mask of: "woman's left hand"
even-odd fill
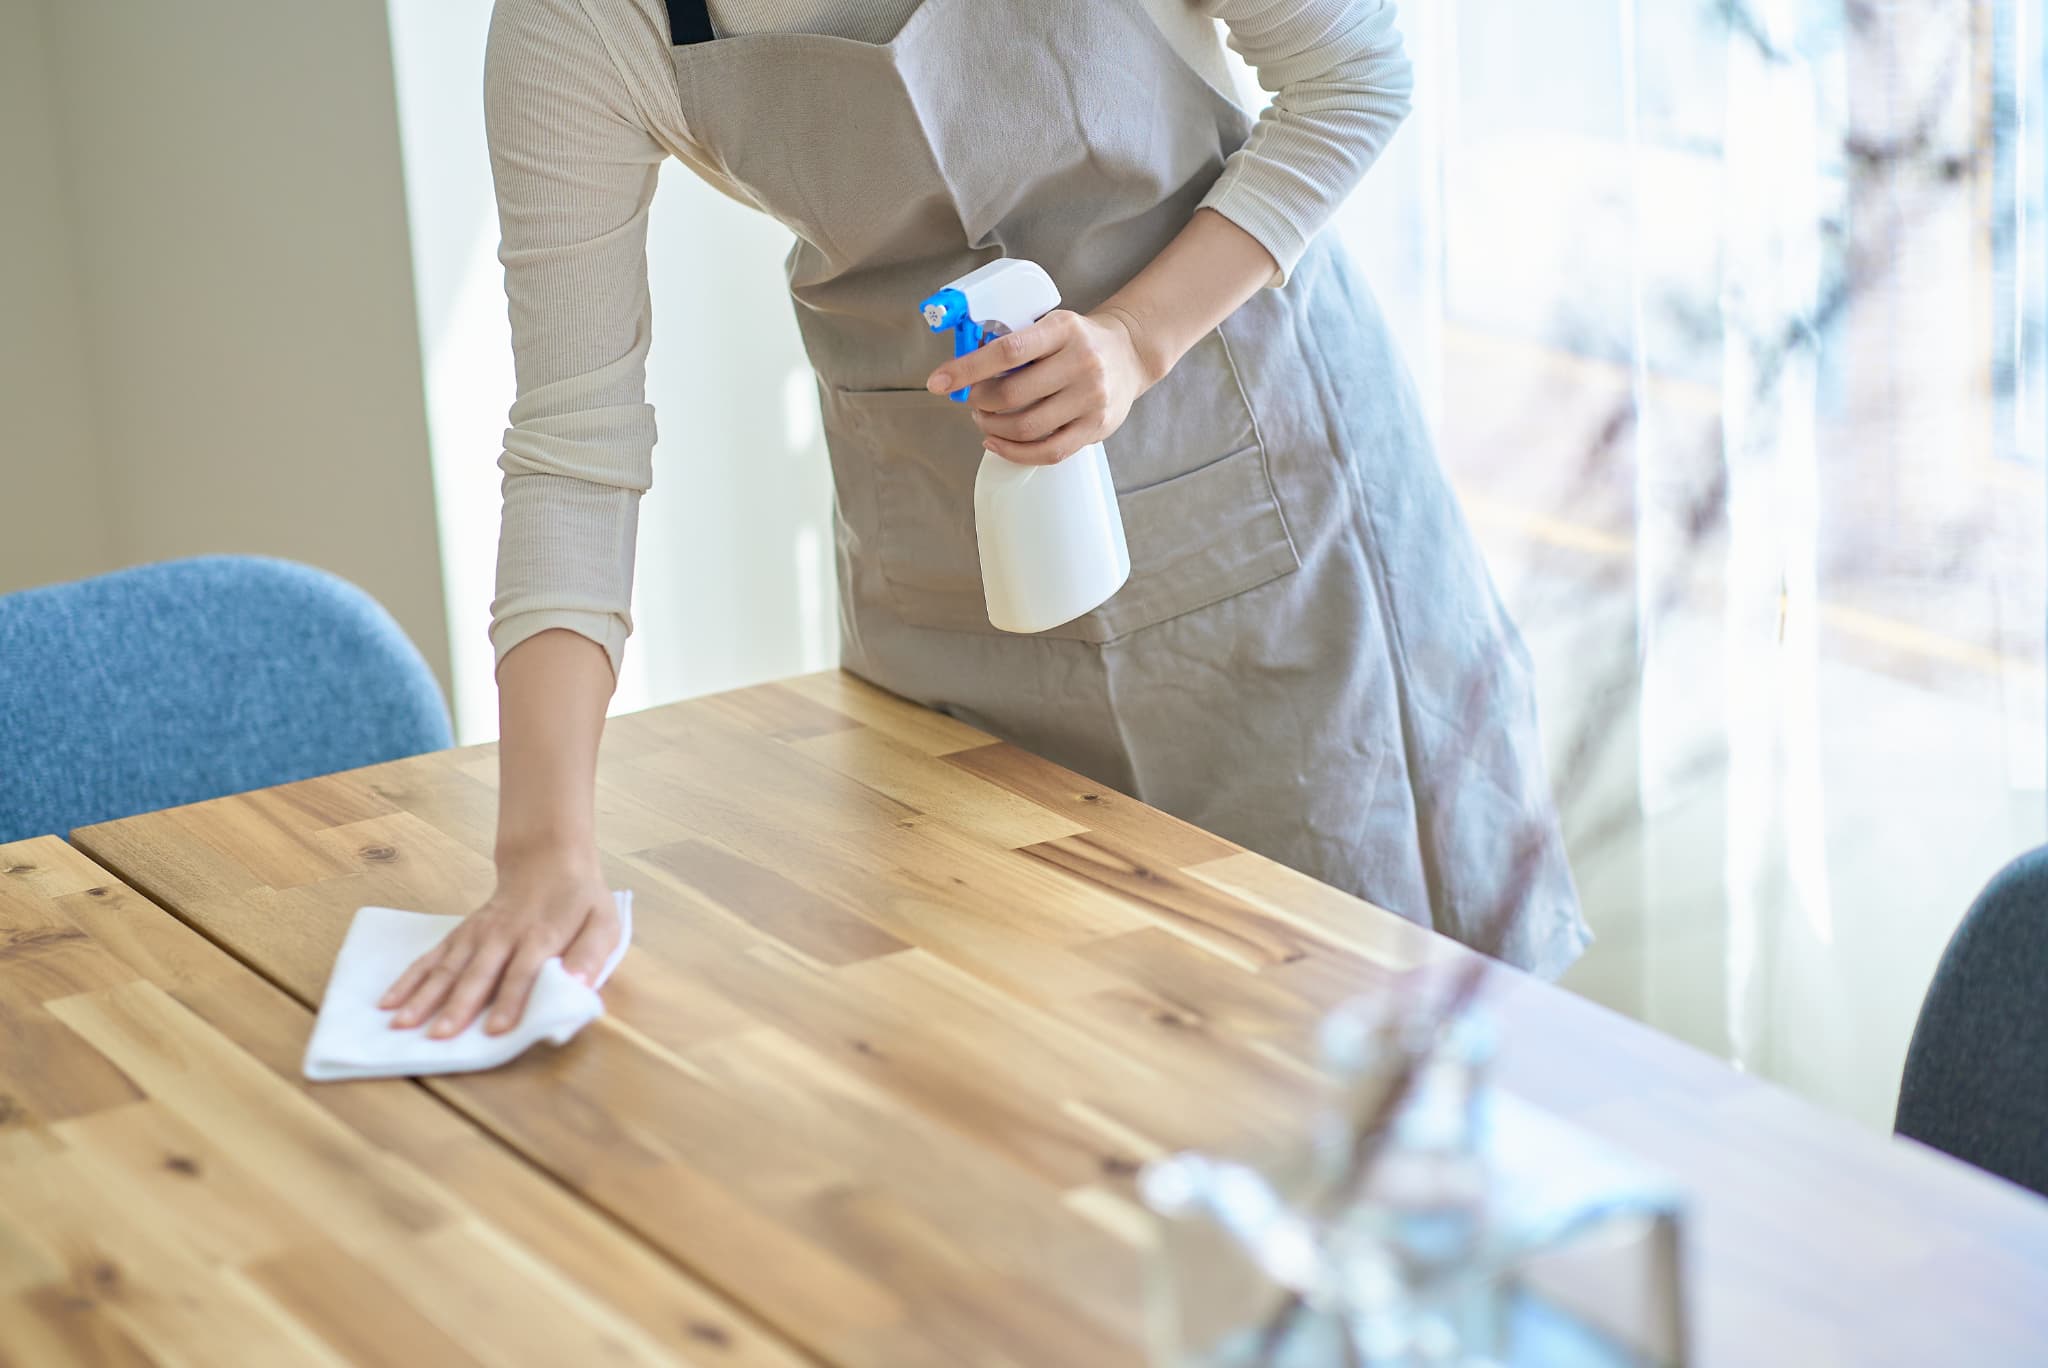
[[[1036,322],[943,365],[928,379],[928,388],[938,394],[969,387],[968,405],[990,451],[1021,464],[1054,464],[1118,430],[1135,399],[1153,384],[1128,321],[1116,311],[1087,315],[1057,309]]]

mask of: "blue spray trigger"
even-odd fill
[[[957,289],[945,288],[920,303],[919,309],[932,332],[953,331],[955,358],[972,353],[990,340],[990,334],[971,317],[965,295]],[[968,388],[951,391],[949,397],[956,402],[964,402],[968,395]]]

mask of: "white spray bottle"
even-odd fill
[[[1055,465],[1025,465],[985,452],[977,476],[974,499],[978,547],[987,608],[992,625],[1008,632],[1036,633],[1065,623],[1104,604],[1128,579],[1131,563],[1107,458],[1100,443],[1092,443]],[[933,332],[953,331],[956,356],[967,354],[999,336],[1023,328],[1056,308],[1061,300],[1049,275],[1035,263],[1006,257],[987,264],[947,285],[919,306]],[[955,402],[967,399],[965,389],[951,393]]]

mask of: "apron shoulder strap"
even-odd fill
[[[708,0],[666,0],[672,45],[679,46],[711,41],[715,38],[708,13]]]

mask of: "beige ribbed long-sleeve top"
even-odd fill
[[[491,637],[498,658],[539,631],[567,627],[603,645],[616,672],[632,625],[629,611],[639,499],[651,484],[655,418],[643,395],[651,327],[645,253],[647,217],[661,160],[674,155],[722,190],[735,191],[683,122],[670,54],[664,0],[497,0],[486,60],[486,117],[499,214],[518,388],[502,453],[503,503]],[[1142,0],[1171,45],[1220,91],[1233,89],[1215,20],[1273,98],[1204,201],[1254,236],[1275,257],[1280,284],[1311,238],[1375,159],[1407,110],[1411,80],[1390,0]],[[918,0],[709,0],[716,32],[807,31],[883,43],[902,26]]]

